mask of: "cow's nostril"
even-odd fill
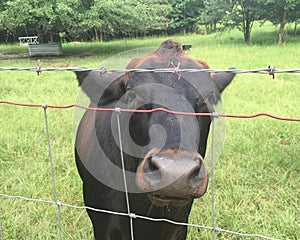
[[[160,196],[165,196],[168,198],[194,198],[202,196],[205,193],[207,185],[207,174],[204,162],[200,155],[187,152],[180,152],[169,149],[162,152],[153,151],[148,153],[144,159],[140,164],[137,170],[136,182],[138,187],[145,192],[154,192]]]
[[[149,171],[152,172],[158,171],[159,169],[156,163],[151,156],[150,158],[149,156],[148,161]]]
[[[143,170],[144,175],[143,178],[146,183],[147,181],[147,183],[151,190],[152,187],[158,185],[161,180],[161,173],[159,169],[159,165],[157,161],[155,161],[155,157],[151,156],[144,161],[146,161],[144,165]]]
[[[202,168],[202,163],[200,159],[199,158],[195,158],[193,161],[196,163],[194,167],[194,169],[192,169],[191,173],[188,178],[189,184],[193,187],[197,187],[199,184],[200,178],[199,174],[200,176],[201,166]]]
[[[201,167],[197,168],[193,171],[189,177],[189,182],[191,185],[192,186],[196,186],[200,179],[199,178],[200,168]]]
[[[154,161],[156,160],[153,160],[152,156],[148,157],[145,161],[145,163],[143,169],[143,173],[151,173],[159,170],[159,168],[157,164],[158,163]]]

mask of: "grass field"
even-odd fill
[[[274,120],[266,117],[253,119],[227,119],[226,139],[223,151],[215,167],[215,186],[216,220],[218,227],[243,233],[256,233],[279,239],[300,239],[300,156],[300,123]],[[11,195],[18,195],[32,198],[53,200],[53,196],[43,108],[18,107],[0,104],[0,193]],[[252,35],[252,44],[244,45],[241,33],[235,31],[221,35],[200,36],[202,35],[175,36],[171,39],[194,45],[189,55],[207,61],[212,68],[223,69],[230,67],[241,69],[266,68],[269,64],[280,69],[300,68],[299,55],[300,51],[299,36],[288,36],[286,43],[281,47],[276,46],[276,29],[272,27],[255,29]],[[251,114],[259,112],[266,112],[285,117],[300,117],[300,74],[276,74],[274,81],[269,75],[249,74],[238,74],[223,95],[223,103],[227,113],[238,114]],[[44,72],[39,77],[33,72],[0,71],[0,99],[25,103],[44,103],[54,105],[65,105],[74,103],[79,89],[74,74],[70,72]],[[59,201],[78,206],[83,205],[81,183],[75,164],[73,153],[73,130],[72,125],[73,109],[47,109],[53,158],[56,173],[57,193]],[[57,224],[57,208],[53,205],[0,197],[0,239],[58,239]],[[140,48],[157,47],[166,37],[135,40],[121,40],[108,43],[71,43],[63,45],[64,53],[77,53],[72,56],[57,58],[42,58],[42,67],[99,67],[104,60],[106,65],[113,67],[121,67],[120,55],[114,58],[110,57],[126,50]],[[84,210],[61,207],[61,222],[63,233],[63,239],[93,239],[91,224]],[[209,187],[207,194],[195,202],[190,218],[190,223],[212,226],[211,209],[211,188]],[[36,67],[36,58],[0,60],[0,67]],[[213,233],[209,230],[189,228],[188,239],[212,239]],[[0,53],[26,53],[26,48],[15,45],[10,46],[1,45]],[[219,232],[218,239],[238,239],[239,237]]]

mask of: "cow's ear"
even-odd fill
[[[98,106],[106,103],[113,100],[118,99],[123,95],[125,91],[124,76],[122,73],[110,73],[104,74],[100,71],[79,71],[75,72],[79,85],[92,102]]]
[[[215,82],[217,87],[220,92],[221,93],[231,82],[235,76],[236,74],[232,72],[220,72],[222,73],[217,73],[213,75],[212,76],[212,77]],[[233,70],[235,68],[230,68],[230,70]]]
[[[80,87],[87,76],[88,76],[91,71],[89,70],[85,71],[75,71],[76,76],[77,76],[78,84]]]

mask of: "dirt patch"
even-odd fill
[[[20,59],[29,58],[29,55],[24,53],[25,54],[4,54],[0,53],[0,60],[5,60]]]
[[[63,58],[80,57],[85,57],[89,56],[94,55],[94,52],[86,51],[78,53],[63,53],[63,55],[59,56],[47,56],[42,58]],[[33,57],[29,56],[27,53],[15,54],[4,54],[0,53],[0,60],[11,60],[16,59],[37,58],[37,56]]]

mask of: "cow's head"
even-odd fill
[[[206,190],[208,181],[207,171],[203,159],[205,154],[207,138],[211,121],[210,117],[199,117],[182,114],[175,114],[165,111],[145,112],[122,114],[122,123],[125,130],[123,138],[126,154],[134,157],[136,164],[127,164],[127,169],[136,173],[135,181],[137,185],[143,192],[147,192],[151,201],[158,206],[171,205],[183,205],[204,194]],[[143,110],[150,110],[162,108],[172,111],[187,113],[203,113],[212,112],[215,104],[220,100],[220,94],[233,79],[234,73],[220,73],[212,75],[204,72],[182,72],[176,71],[176,67],[183,69],[201,69],[209,66],[203,62],[188,57],[182,50],[179,44],[168,39],[153,53],[141,58],[135,58],[128,64],[127,69],[154,69],[175,68],[174,72],[156,72],[136,71],[128,73],[114,73],[102,75],[98,71],[88,72],[78,72],[77,77],[81,87],[95,105],[99,107],[116,107]]]

